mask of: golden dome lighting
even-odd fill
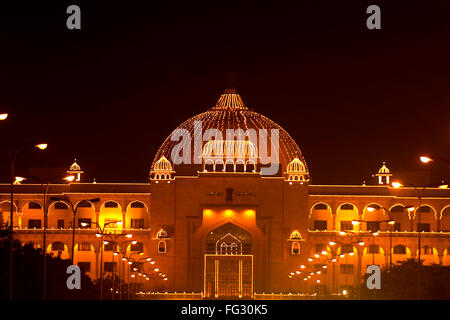
[[[183,130],[189,133],[191,138],[190,145],[191,154],[187,156],[190,163],[175,164],[172,170],[177,170],[176,167],[183,166],[183,173],[186,175],[197,175],[202,169],[204,158],[201,156],[204,150],[207,154],[209,147],[215,144],[222,144],[222,148],[228,144],[234,144],[234,141],[248,141],[247,136],[239,137],[235,140],[236,136],[230,142],[226,135],[227,129],[235,130],[240,129],[244,132],[254,130],[258,136],[260,130],[266,130],[267,134],[267,145],[271,149],[267,151],[269,158],[272,152],[276,153],[278,157],[278,161],[281,166],[278,175],[282,174],[292,160],[297,158],[303,165],[301,171],[308,175],[306,163],[298,146],[289,134],[279,125],[268,118],[248,108],[244,103],[240,95],[233,89],[227,89],[220,97],[215,106],[202,113],[192,117],[179,125],[176,129]],[[245,156],[251,159],[255,158],[255,170],[268,164],[261,162],[260,140],[254,142],[252,139],[252,144],[248,143],[239,142],[233,147],[244,148],[239,150],[243,152]],[[214,139],[198,142],[194,142],[194,127],[195,123],[201,123],[201,133],[205,132],[209,129],[216,129],[222,134],[222,142],[213,142],[204,149],[205,145]],[[165,156],[170,157],[174,149],[180,142],[179,140],[171,141],[171,134],[165,140],[159,149],[152,163],[152,172],[157,171],[155,166],[160,159]],[[277,129],[279,134],[279,146],[278,150],[271,147],[276,141],[272,141],[271,130]],[[197,147],[195,143],[200,143],[202,148],[195,153]],[[215,145],[215,150],[220,150],[220,146]],[[253,172],[253,169],[246,171]],[[198,128],[196,124],[196,133]]]

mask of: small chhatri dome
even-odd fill
[[[153,168],[153,171],[172,171],[172,166],[169,160],[166,159],[165,156],[162,156],[155,164]]]
[[[383,162],[383,166],[379,169],[378,174],[390,174],[390,170],[386,167],[385,162]]]
[[[287,169],[285,173],[288,181],[309,181],[308,173],[305,165],[300,159],[296,157],[287,165]]]
[[[296,158],[290,162],[287,167],[287,173],[306,173],[306,169],[305,166],[301,160],[297,158]]]
[[[77,164],[76,159],[74,159],[74,163],[70,166],[69,171],[80,171],[81,169],[81,167]]]
[[[290,235],[289,240],[302,240],[302,237],[299,231],[298,230],[294,230]]]
[[[174,173],[173,168],[172,170],[172,165],[168,159],[163,156],[154,164],[153,169],[150,174],[152,176],[153,174],[153,179],[151,176],[151,179],[158,180],[170,180],[172,177],[172,173]]]
[[[65,171],[70,175],[74,175],[75,177],[74,182],[80,182],[81,180],[81,174],[85,173],[82,171],[80,165],[77,164],[76,159],[74,159],[74,163],[69,167],[69,170]]]
[[[392,175],[390,172],[390,171],[386,166],[384,161],[383,164],[383,165],[379,170],[377,174],[374,175],[378,177],[378,184],[389,184],[389,180]],[[384,177],[384,182],[383,180]]]

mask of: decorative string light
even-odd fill
[[[249,129],[254,129],[258,135],[259,129],[266,129],[268,137],[267,141],[268,147],[267,153],[278,152],[279,163],[285,168],[290,161],[297,158],[304,164],[306,172],[308,171],[305,161],[297,144],[287,132],[277,124],[268,118],[249,109],[245,106],[239,94],[232,90],[227,90],[219,99],[216,106],[183,122],[177,129],[184,129],[188,131],[191,136],[191,164],[195,164],[194,154],[194,121],[201,121],[203,132],[209,129],[216,129],[220,131],[225,139],[227,129],[241,129],[245,132]],[[181,142],[171,140],[170,134],[165,140],[158,151],[152,164],[152,168],[161,157],[170,157],[173,148]],[[270,129],[278,129],[279,133],[279,150],[271,150],[271,140]],[[202,148],[208,142],[202,141]]]

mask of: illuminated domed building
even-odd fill
[[[156,262],[140,265],[150,280],[142,280],[142,291],[195,292],[209,298],[246,298],[273,292],[329,293],[334,294],[356,287],[368,265],[375,264],[385,267],[400,260],[418,257],[420,240],[420,258],[427,263],[450,264],[450,190],[438,188],[395,188],[389,185],[392,174],[385,164],[375,176],[379,178],[376,185],[312,185],[307,163],[295,141],[275,122],[247,108],[237,92],[229,89],[222,94],[214,107],[182,123],[162,144],[151,165],[149,183],[135,184],[82,183],[80,166],[75,162],[67,173],[77,173],[76,183],[50,185],[48,194],[64,197],[78,206],[75,225],[75,261],[95,280],[100,276],[101,246],[94,221],[113,234],[132,234],[133,241],[120,237],[119,248],[104,245],[103,258],[105,274],[113,272],[127,281],[131,269],[120,257],[130,257],[136,261],[149,257]],[[42,190],[40,185],[23,184],[15,186],[14,202],[16,238],[42,246],[43,223]],[[72,211],[64,200],[52,201],[48,209],[47,252],[59,253],[66,258],[71,257]],[[3,222],[8,222],[9,198],[9,185],[2,185],[0,197]],[[113,264],[113,249],[120,253]]]

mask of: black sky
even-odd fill
[[[184,120],[213,106],[224,88],[224,74],[231,71],[238,73],[237,87],[247,106],[279,123],[298,143],[307,161],[314,184],[359,184],[377,170],[384,160],[393,171],[420,169],[416,156],[423,152],[449,158],[450,130],[450,4],[446,1],[316,1],[274,2],[214,1],[205,2],[141,1],[40,1],[3,1],[0,5],[0,108],[10,113],[9,121],[0,123],[1,139],[5,143],[44,139],[51,145],[46,152],[22,151],[16,169],[25,172],[31,167],[48,166],[67,167],[77,158],[89,182],[94,176],[98,182],[147,182],[151,162],[163,140]],[[82,30],[66,30],[66,7],[77,3],[82,9]],[[382,14],[382,30],[366,29],[366,7],[371,4],[380,5]],[[0,180],[7,182],[8,155],[4,152],[0,159]]]

